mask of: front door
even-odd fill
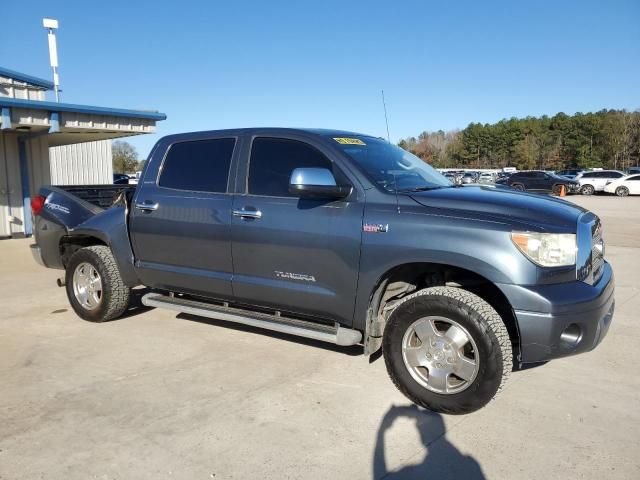
[[[134,198],[130,223],[130,228],[138,272],[144,284],[152,287],[219,298],[230,297],[232,269],[231,250],[231,223],[232,195],[227,193],[230,169],[236,138],[215,138],[202,140],[178,142],[170,146],[161,166],[150,165],[153,178],[149,179],[147,173]],[[153,162],[163,160],[157,157]],[[162,170],[158,178],[157,171]]]
[[[330,319],[349,325],[352,321],[358,274],[363,212],[363,198],[355,188],[349,197],[336,201],[300,199],[291,195],[288,189],[291,172],[296,168],[312,167],[327,168],[333,171],[339,183],[351,183],[335,163],[317,148],[303,141],[281,138],[257,137],[252,144],[245,191],[234,198],[233,234],[234,296],[245,303]]]

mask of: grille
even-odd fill
[[[592,227],[592,237],[591,260],[591,269],[593,277],[593,282],[594,284],[603,276],[604,256],[604,241],[602,233],[602,226],[599,219],[595,221]]]

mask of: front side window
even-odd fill
[[[335,174],[332,162],[323,154],[313,146],[300,141],[278,138],[265,138],[254,138],[251,150],[248,183],[248,193],[254,195],[282,197],[291,197],[296,196],[289,192],[289,186],[291,174],[295,168],[323,168],[331,170]]]
[[[640,175],[636,175],[636,176],[631,177],[626,180],[635,181],[640,181]]]
[[[163,164],[159,183],[160,187],[183,190],[203,192],[222,193],[226,192],[232,156],[235,144],[235,138],[223,138],[175,143],[170,147]]]

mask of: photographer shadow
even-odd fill
[[[441,415],[436,413],[423,411],[413,406],[392,406],[383,418],[378,431],[373,463],[373,480],[388,479],[456,479],[475,480],[486,479],[479,464],[473,457],[463,454],[446,439],[446,429]],[[393,425],[396,420],[403,417],[414,421],[426,453],[422,461],[416,464],[403,466],[400,470],[389,471],[385,457],[385,434]]]

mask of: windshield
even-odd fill
[[[454,184],[428,164],[414,155],[381,139],[363,136],[352,136],[348,138],[337,137],[333,138],[339,146],[365,173],[372,181],[388,192],[407,192],[449,187],[455,186]]]

